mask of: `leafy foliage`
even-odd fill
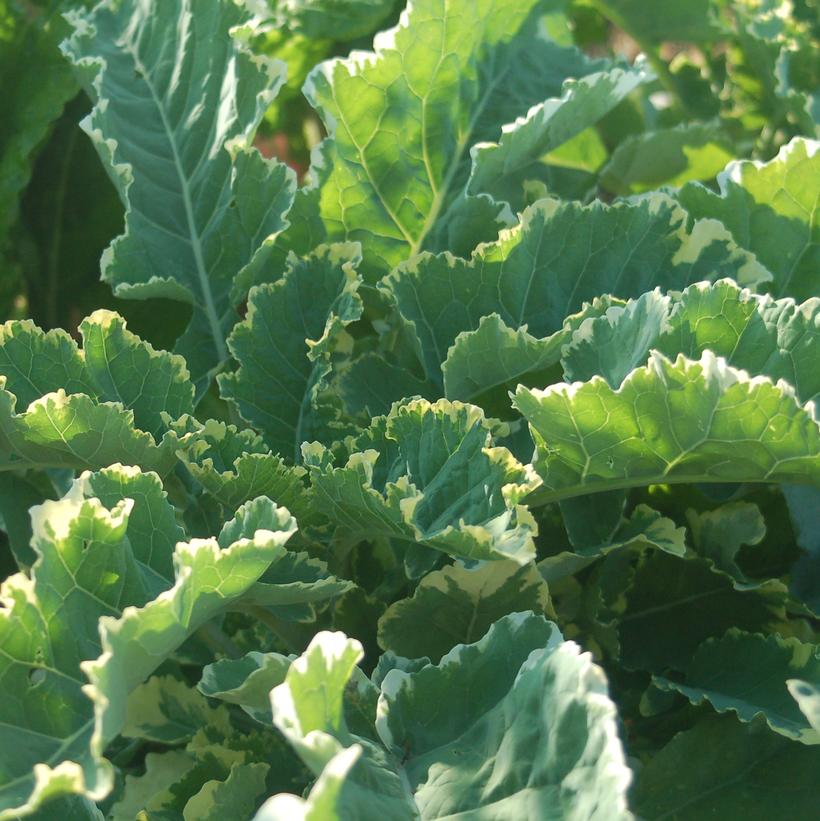
[[[814,819],[820,743],[820,272],[817,202],[820,179],[817,3],[752,0],[641,3],[620,0],[112,0],[45,4],[0,0],[0,78],[10,110],[0,136],[0,394],[0,819],[325,819],[546,818],[574,821],[727,817]]]

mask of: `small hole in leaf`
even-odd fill
[[[235,198],[230,200],[229,207],[230,209],[234,209],[237,207],[237,203]]]

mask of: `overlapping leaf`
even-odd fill
[[[360,281],[354,270],[359,261],[358,246],[351,244],[322,247],[303,261],[291,256],[285,277],[272,285],[256,286],[249,295],[248,317],[234,329],[228,341],[231,352],[241,366],[235,373],[220,375],[219,383],[222,396],[234,402],[245,419],[259,429],[274,452],[298,463],[302,442],[315,438],[323,438],[323,428],[332,421],[332,410],[319,408],[319,392],[330,369],[330,358],[343,327],[361,316],[362,304],[357,292]]]
[[[768,163],[745,161],[731,163],[718,178],[720,192],[716,193],[696,183],[684,186],[675,196],[694,218],[717,218],[728,228],[738,245],[754,253],[760,263],[772,273],[771,292],[777,296],[789,296],[802,300],[818,295],[817,269],[820,264],[820,230],[816,216],[818,205],[817,190],[820,183],[820,155],[817,141],[796,138],[786,146]]]
[[[671,358],[681,354],[691,359],[699,358],[706,350],[724,358],[727,363],[750,373],[788,382],[801,402],[813,401],[820,391],[820,380],[816,366],[820,351],[820,300],[813,298],[801,304],[789,298],[777,300],[739,288],[732,280],[721,280],[713,284],[697,283],[679,293],[664,295],[657,289],[625,304],[610,307],[598,317],[590,316],[575,329],[569,342],[562,350],[562,363],[566,379],[583,382],[598,374],[616,389],[632,369],[645,362],[651,350],[656,349]]]
[[[549,199],[538,202],[522,215],[520,226],[505,233],[498,242],[480,247],[469,262],[448,255],[423,255],[395,270],[383,283],[416,340],[428,379],[443,385],[449,396],[475,395],[492,386],[518,380],[555,362],[566,339],[560,332],[565,318],[602,293],[624,298],[637,297],[655,285],[674,290],[701,279],[724,275],[755,282],[764,272],[745,253],[736,248],[725,229],[714,221],[699,222],[687,230],[685,213],[667,196],[656,194],[634,202],[606,206],[598,201],[589,206]]]
[[[163,413],[174,417],[193,410],[193,390],[184,361],[180,357],[155,350],[128,331],[122,318],[108,311],[97,311],[83,322],[80,329],[84,343],[82,352],[65,332],[58,330],[44,333],[29,321],[9,322],[0,328],[0,438],[5,469],[40,467],[100,468],[116,462],[127,462],[166,475],[175,464],[176,435],[168,429]]]
[[[342,714],[343,688],[361,654],[361,646],[339,634],[320,633],[271,695],[275,722],[313,771],[320,773],[341,751],[361,746],[362,754],[341,785],[342,804],[348,812],[372,813],[375,808],[393,818],[438,818],[452,814],[488,811],[513,815],[534,814],[559,818],[629,818],[624,793],[629,780],[602,674],[574,644],[562,641],[557,629],[538,615],[519,613],[500,619],[476,644],[456,646],[438,665],[426,665],[413,672],[391,669],[382,682],[375,725],[380,743],[350,732]],[[536,759],[518,754],[522,745],[536,745],[545,753]]]
[[[62,46],[97,105],[84,124],[127,205],[125,232],[109,248],[103,260],[103,276],[119,296],[131,298],[166,297],[193,305],[193,317],[178,345],[198,383],[229,357],[225,339],[236,318],[234,303],[244,295],[232,293],[233,280],[268,235],[285,228],[284,214],[293,200],[294,176],[283,164],[265,161],[249,145],[255,130],[283,80],[283,65],[254,57],[229,32],[248,17],[239,4],[174,0],[161,3],[104,2],[88,15],[72,14],[74,33]]]
[[[425,400],[412,400],[396,406],[388,416],[375,419],[368,431],[347,443],[348,457],[345,465],[335,468],[332,455],[320,445],[306,445],[305,454],[316,502],[337,527],[339,536],[354,541],[382,536],[427,546],[456,557],[471,559],[509,558],[523,565],[534,555],[533,536],[537,531],[531,516],[518,502],[533,486],[533,477],[505,448],[493,447],[490,427],[477,407],[442,400],[432,404]]]
[[[815,646],[805,644],[795,639],[744,633],[733,629],[723,637],[706,641],[698,648],[684,671],[683,681],[655,676],[653,683],[661,689],[677,691],[697,704],[707,700],[719,712],[734,711],[742,721],[751,721],[761,714],[772,729],[785,736],[810,744],[820,744],[820,736],[811,726],[786,687],[790,677],[808,681],[811,686],[820,686],[820,650]]]
[[[511,217],[500,204],[464,194],[470,171],[469,150],[474,144],[499,138],[502,126],[559,93],[566,77],[581,77],[604,66],[587,60],[576,50],[560,46],[539,32],[535,18],[541,6],[538,2],[417,0],[407,7],[397,27],[375,37],[373,54],[360,54],[323,64],[309,76],[304,92],[322,117],[333,139],[316,171],[319,183],[318,206],[330,239],[360,240],[369,272],[385,273],[399,261],[425,248],[467,253],[481,241],[491,239]],[[592,123],[628,91],[629,83],[614,79],[606,94],[601,94],[605,81],[594,96],[599,107],[574,108],[578,130]],[[540,116],[531,120],[526,155],[531,163],[539,158],[538,148],[562,141],[556,130],[551,131]]]
[[[802,408],[789,385],[762,377],[751,378],[706,350],[697,362],[680,355],[673,363],[655,351],[646,366],[632,371],[617,390],[598,377],[585,383],[557,384],[544,390],[517,388],[514,404],[529,421],[537,451],[534,466],[544,483],[537,493],[539,501],[552,501],[592,492],[660,483],[742,481],[816,483],[820,466],[820,428],[813,415],[813,405]]]

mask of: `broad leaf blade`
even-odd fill
[[[330,369],[330,357],[341,329],[361,316],[362,304],[357,292],[360,281],[354,270],[360,259],[356,244],[321,246],[305,260],[291,257],[284,277],[274,284],[255,287],[250,294],[247,318],[235,327],[228,342],[232,354],[241,365],[235,373],[219,375],[221,396],[235,403],[242,417],[258,428],[274,452],[298,464],[302,442],[315,438],[323,427],[317,396]]]
[[[820,431],[811,405],[804,409],[796,400],[793,389],[781,380],[776,384],[763,377],[750,378],[744,371],[736,370],[707,350],[698,362],[679,356],[674,363],[653,352],[646,367],[633,370],[616,391],[597,376],[587,383],[559,384],[538,391],[519,386],[513,403],[529,421],[536,447],[534,466],[545,484],[537,493],[537,501],[554,501],[584,493],[660,483],[750,481],[816,483],[820,464]]]
[[[103,259],[103,278],[112,284],[118,296],[133,298],[163,296],[193,305],[193,319],[176,347],[184,354],[197,382],[228,358],[225,338],[236,317],[230,294],[234,278],[266,236],[285,227],[284,214],[292,200],[294,177],[282,164],[266,162],[248,146],[258,123],[283,81],[282,65],[254,57],[228,33],[247,17],[236,3],[215,3],[206,8],[188,0],[157,3],[102,3],[90,15],[72,14],[74,33],[62,46],[97,105],[84,124],[127,205],[125,233],[110,246]]]
[[[721,220],[740,246],[754,253],[759,260],[774,276],[770,289],[775,296],[790,296],[801,300],[818,295],[816,272],[820,263],[820,227],[816,215],[818,206],[817,191],[820,180],[820,154],[817,141],[795,138],[768,163],[741,161],[731,163],[718,178],[720,193],[715,193],[696,183],[687,184],[675,196],[694,218],[710,217]]]
[[[749,722],[761,715],[775,732],[807,744],[820,744],[820,735],[810,725],[787,688],[788,678],[808,680],[812,686],[820,686],[820,648],[792,639],[729,630],[722,638],[708,640],[699,646],[683,671],[683,681],[655,676],[652,683],[661,689],[679,692],[697,705],[706,700],[719,712],[733,711],[742,721]]]

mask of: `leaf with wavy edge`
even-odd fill
[[[360,260],[359,246],[353,243],[321,246],[305,259],[288,256],[288,268],[282,279],[271,285],[256,286],[250,291],[247,318],[235,327],[228,341],[229,348],[240,366],[237,372],[219,375],[220,394],[235,405],[244,419],[259,429],[274,452],[297,463],[303,441],[313,438],[321,423],[318,419],[317,395],[330,369],[330,356],[344,327],[362,316],[362,302],[357,292],[361,281],[354,271]]]
[[[533,476],[503,447],[492,447],[491,428],[478,407],[445,401],[412,400],[395,406],[388,416],[375,419],[368,430],[347,442],[348,458],[344,467],[335,467],[329,450],[315,443],[304,446],[305,462],[309,469],[316,503],[337,527],[338,536],[355,541],[381,536],[424,545],[457,557],[472,559],[510,558],[523,565],[534,556],[533,536],[538,532],[534,520],[518,502],[533,486]]]
[[[177,455],[191,474],[210,495],[230,510],[260,496],[268,497],[281,506],[287,507],[303,524],[303,516],[309,516],[310,510],[308,489],[302,480],[307,471],[299,466],[288,466],[280,457],[273,454],[261,438],[251,430],[213,420],[200,423],[191,417],[185,417],[175,427],[181,439]]]
[[[795,638],[784,638],[777,635],[767,636],[731,629],[722,637],[708,640],[699,646],[683,670],[682,681],[660,676],[653,677],[653,685],[661,690],[679,692],[695,705],[707,701],[719,712],[735,712],[741,721],[748,722],[761,715],[775,732],[806,744],[820,744],[820,733],[811,727],[787,688],[787,679],[794,678],[808,680],[814,686],[820,686],[820,647],[804,643]]]
[[[654,78],[642,60],[630,68],[617,67],[566,80],[561,91],[561,96],[541,102],[512,123],[502,126],[500,141],[475,144],[470,152],[472,165],[467,191],[472,194],[487,193],[498,201],[506,201],[519,210],[524,204],[523,182],[539,178],[539,167],[543,157],[597,122],[635,89]]]
[[[817,483],[820,475],[820,432],[812,404],[802,408],[788,383],[747,375],[706,350],[697,362],[680,355],[673,363],[653,350],[646,366],[632,371],[616,391],[598,376],[585,383],[557,384],[542,390],[519,387],[512,401],[529,422],[536,448],[533,466],[544,483],[530,499],[530,503],[542,503],[598,491],[675,482],[778,482]]]
[[[596,374],[602,376],[614,387],[618,387],[631,370],[644,362],[653,347],[669,357],[683,354],[693,360],[708,349],[731,365],[756,375],[785,380],[793,386],[801,403],[812,400],[820,393],[820,374],[815,366],[820,353],[820,299],[811,299],[801,304],[789,298],[777,299],[739,288],[732,280],[720,280],[714,283],[696,283],[683,291],[664,294],[658,288],[620,306],[612,306],[598,316],[593,316],[578,325],[562,352],[562,363],[566,378],[572,381],[586,381]]]
[[[484,563],[469,569],[459,563],[425,575],[411,596],[393,603],[378,620],[378,640],[381,647],[403,657],[414,658],[426,657],[436,663],[457,644],[469,644],[483,636],[495,621],[510,612],[524,609],[549,616],[553,611],[547,586],[534,564],[520,565],[510,560]]]
[[[428,664],[407,672],[394,667],[382,681],[375,724],[380,742],[351,733],[343,718],[342,703],[344,688],[362,654],[361,644],[338,633],[318,633],[302,657],[292,664],[284,683],[273,690],[271,700],[275,722],[303,759],[318,774],[343,750],[360,746],[363,753],[341,787],[342,804],[351,814],[366,815],[375,809],[393,819],[434,818],[487,811],[512,817],[628,819],[624,793],[630,777],[617,734],[614,707],[607,697],[604,674],[572,642],[563,642],[557,628],[542,617],[529,613],[517,613],[498,620],[478,643],[457,646],[436,665]]]
[[[340,821],[344,816],[341,794],[346,780],[362,753],[362,748],[355,744],[340,751],[328,761],[306,798],[284,793],[272,797],[265,802],[254,817],[253,821]]]
[[[103,277],[120,297],[141,299],[160,296],[192,304],[194,317],[176,347],[186,358],[198,384],[229,358],[225,338],[237,317],[233,306],[243,295],[232,293],[233,278],[250,260],[263,239],[287,226],[284,216],[292,201],[296,177],[284,164],[264,160],[250,145],[255,130],[284,80],[284,65],[255,55],[229,32],[247,20],[247,13],[236,3],[195,4],[190,0],[130,3],[107,1],[89,13],[74,12],[69,16],[75,32],[61,46],[96,105],[83,124],[120,192],[127,209],[125,231],[107,250],[102,261]]]
[[[9,819],[33,810],[52,797],[67,793],[84,794],[97,801],[111,788],[112,769],[102,756],[105,748],[125,724],[127,695],[197,628],[245,594],[272,563],[286,552],[283,546],[296,527],[291,517],[281,510],[278,530],[261,530],[222,547],[215,539],[178,542],[172,553],[174,576],[161,584],[161,557],[152,555],[152,541],[146,542],[146,524],[164,502],[158,480],[126,468],[114,468],[96,475],[83,475],[63,500],[47,502],[33,510],[34,546],[40,557],[29,577],[14,575],[3,584],[4,610],[0,610],[0,642],[4,648],[2,676],[9,689],[2,720],[21,734],[21,743],[4,746],[3,783],[0,787],[0,818]],[[98,487],[110,494],[111,511],[97,498],[83,498]],[[172,532],[158,520],[156,526],[167,551]],[[137,492],[146,481],[154,483],[154,489]],[[92,682],[84,686],[81,670]]]
[[[774,275],[769,289],[777,296],[791,296],[800,300],[819,295],[817,273],[820,263],[820,222],[817,218],[818,200],[817,192],[820,185],[820,142],[796,137],[780,150],[777,156],[767,163],[755,161],[734,161],[718,176],[719,194],[697,183],[688,183],[674,195],[694,218],[717,218],[726,226],[739,246],[751,252]]]
[[[700,221],[687,229],[687,215],[668,195],[654,194],[628,202],[582,204],[548,199],[537,202],[523,213],[519,225],[501,234],[498,241],[480,246],[469,261],[445,254],[422,254],[400,266],[381,282],[380,288],[394,301],[414,341],[429,380],[442,384],[442,367],[448,395],[475,394],[494,385],[521,378],[528,369],[540,369],[558,360],[565,318],[602,293],[624,298],[637,297],[657,284],[668,289],[683,288],[691,282],[728,275],[753,283],[766,274],[750,257],[735,246],[727,231],[715,220]],[[493,345],[500,347],[497,354],[488,351]],[[472,364],[465,374],[459,368]]]
[[[680,557],[686,554],[686,529],[678,526],[672,520],[643,504],[638,504],[627,519],[623,517],[614,532],[605,540],[596,544],[592,542],[574,545],[572,552],[565,550],[548,555],[538,561],[537,568],[547,583],[575,574],[601,557],[618,550],[652,548]],[[575,497],[579,508],[594,509],[597,516],[597,499]],[[561,508],[566,522],[566,515],[563,503]]]
[[[361,241],[369,283],[423,248],[448,249],[467,254],[479,241],[493,238],[500,227],[513,221],[508,207],[485,196],[467,196],[465,190],[470,171],[469,148],[476,143],[498,139],[503,125],[559,92],[566,77],[581,77],[604,67],[607,63],[587,60],[577,49],[561,47],[537,30],[537,0],[411,0],[395,28],[375,36],[373,53],[360,52],[321,64],[310,74],[303,90],[324,121],[331,138],[313,158],[313,174],[317,184],[315,199],[329,238]]]
[[[247,713],[262,724],[270,725],[272,720],[269,695],[272,689],[283,682],[292,659],[278,653],[263,653],[252,651],[239,659],[222,659],[203,668],[202,676],[197,686],[199,691],[205,696],[239,706]]]
[[[4,469],[39,467],[99,468],[124,460],[164,475],[174,467],[177,436],[167,425],[167,418],[193,411],[193,390],[183,358],[154,348],[127,330],[125,321],[112,311],[98,310],[82,322],[80,329],[84,342],[82,351],[64,330],[43,331],[28,320],[12,321],[0,326],[0,449],[6,452]]]
[[[727,134],[718,123],[685,123],[672,127],[632,135],[619,144],[600,173],[601,184],[607,191],[622,196],[653,190],[662,186],[678,187],[689,181],[709,181],[717,175],[735,155],[735,148]]]

